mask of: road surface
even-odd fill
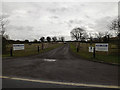
[[[69,50],[69,44],[65,44],[65,45],[45,53],[38,55],[26,57],[16,58],[4,58],[2,63],[3,75],[4,76],[11,76],[28,78],[32,78],[42,80],[49,80],[63,82],[83,83],[88,84],[107,85],[113,85],[117,86],[118,84],[118,66],[111,65],[99,63],[81,59],[72,55]]]
[[[55,84],[45,83],[35,82],[27,81],[17,80],[7,79],[3,79],[2,85],[3,87],[2,86],[3,90],[9,88],[80,88],[82,90],[82,89],[85,90],[85,89],[90,90],[88,89],[92,90],[90,89],[95,90],[119,90],[116,88],[110,88],[100,87],[96,87],[82,86],[67,85],[61,84]]]
[[[31,82],[18,80],[4,79],[3,80],[2,85],[3,83],[3,88],[79,88],[77,86],[71,86],[67,85],[69,86],[65,85],[51,84],[47,83],[43,83]],[[80,88],[90,88],[88,87],[82,87],[82,85]]]

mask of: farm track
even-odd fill
[[[3,59],[2,63],[3,75],[4,76],[9,76],[26,77],[38,79],[47,80],[61,81],[70,82],[86,83],[90,84],[94,84],[113,85],[118,85],[118,66],[109,65],[95,62],[84,60],[74,56],[70,53],[69,48],[69,44],[64,44],[66,45],[57,48],[48,52],[33,56],[18,58]],[[53,59],[57,61],[52,62],[48,62],[43,60],[46,59]]]

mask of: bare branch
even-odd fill
[[[0,18],[0,34],[3,36],[5,32],[6,28],[6,27],[9,22],[7,19],[2,16]]]
[[[70,33],[72,38],[75,38],[76,40],[77,41],[82,39],[82,36],[85,30],[81,28],[77,27],[78,28],[74,28]]]

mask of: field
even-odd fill
[[[42,49],[42,44],[40,43],[41,44],[36,43],[38,44],[35,43],[33,44],[25,44],[25,49],[23,50],[18,50],[14,51],[13,49],[13,57],[18,57],[25,56],[34,55],[44,52],[51,50],[60,46],[61,45],[63,44],[61,43],[44,43],[44,48],[42,51],[41,47]],[[7,53],[2,55],[2,57],[10,57],[10,49],[12,46],[12,44],[8,44],[10,45],[7,45]],[[38,45],[39,47],[39,53],[38,50]]]
[[[106,63],[119,64],[120,64],[120,59],[119,61],[120,56],[119,58],[120,54],[118,52],[118,48],[116,44],[109,44],[109,51],[107,52],[97,52],[96,50],[96,56],[97,57],[93,58],[93,53],[89,52],[88,49],[89,46],[95,46],[95,44],[90,45],[89,43],[80,43],[80,49],[78,53],[76,49],[76,44],[75,42],[73,43],[74,42],[70,43],[70,50],[77,55],[81,57],[79,58],[83,58],[89,60],[98,61],[102,61]],[[39,54],[45,52],[46,52],[55,48],[59,47],[59,46],[64,44],[60,43],[44,43],[44,48],[42,51],[41,47],[42,49],[42,45],[41,43],[39,44],[36,43],[32,44],[25,44],[25,50],[23,50],[13,51],[13,57],[17,57],[26,56]],[[12,46],[12,44],[8,44],[10,45],[7,45],[7,53],[2,55],[2,57],[10,57],[10,49]],[[40,47],[39,52],[38,51],[38,46]]]
[[[96,51],[96,56],[97,57],[93,58],[93,53],[89,52],[88,50],[89,46],[95,46],[95,44],[90,45],[89,43],[81,43],[80,45],[80,49],[78,53],[76,50],[76,43],[71,43],[70,46],[71,51],[73,52],[82,58],[90,60],[99,61],[101,62],[102,61],[106,63],[119,64],[120,64],[118,49],[117,45],[113,44],[109,44],[109,51],[108,52]]]

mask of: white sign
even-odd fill
[[[94,51],[94,47],[89,47],[89,52],[93,52]]]
[[[24,44],[13,44],[13,50],[24,50]]]
[[[95,46],[95,50],[98,51],[108,51],[108,43],[96,43]]]

